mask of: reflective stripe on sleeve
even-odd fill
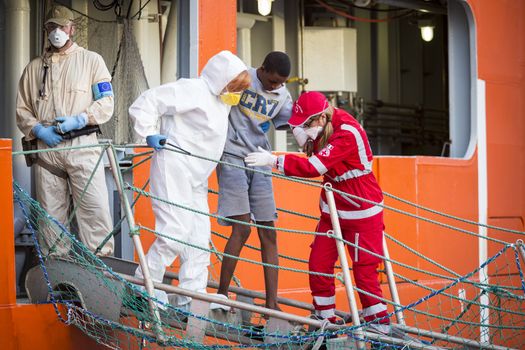
[[[340,219],[362,219],[374,216],[382,212],[383,208],[378,205],[373,206],[367,209],[351,211],[337,210],[337,213]],[[324,213],[330,214],[329,207],[327,203],[322,200],[320,201],[321,211]],[[383,201],[379,204],[383,205]]]
[[[328,170],[315,154],[308,159],[309,161],[319,173],[321,175],[322,175],[328,171]]]
[[[342,182],[349,179],[354,178],[355,178],[366,175],[370,173],[371,173],[371,169],[360,170],[358,169],[354,169],[348,171],[341,175],[335,177],[332,179],[336,182]]]
[[[356,140],[356,143],[358,147],[358,152],[361,163],[364,167],[365,171],[371,172],[372,168],[372,162],[368,161],[368,157],[366,151],[365,143],[361,135],[361,134],[357,128],[347,124],[343,124],[341,127],[342,130],[345,130],[351,132],[354,136]]]

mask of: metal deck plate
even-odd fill
[[[122,304],[122,296],[125,291],[125,286],[122,282],[108,279],[79,265],[65,260],[50,259],[46,261],[46,268],[51,287],[54,291],[58,291],[66,286],[75,291],[79,299],[80,305],[85,309],[108,320],[118,322],[120,317],[120,312]],[[49,288],[44,278],[41,266],[37,266],[29,270],[26,276],[25,286],[31,303],[44,303],[50,301]],[[92,292],[96,289],[96,293]]]

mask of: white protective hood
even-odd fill
[[[236,56],[229,51],[222,51],[210,59],[202,70],[201,77],[208,85],[213,94],[219,95],[229,82],[232,80],[243,71],[247,70],[246,65]]]
[[[129,114],[134,123],[135,132],[142,138],[156,134],[162,134],[168,137],[169,141],[196,155],[209,157],[215,159],[220,159],[225,144],[228,125],[228,117],[231,107],[223,103],[218,96],[230,81],[248,68],[237,56],[228,51],[222,51],[211,58],[203,69],[201,77],[192,79],[183,79],[156,87],[146,91],[129,107]],[[194,173],[195,182],[205,182],[215,167],[215,163],[191,157],[183,157],[168,151],[156,152],[154,162],[163,162],[170,158],[179,158],[176,162],[168,162],[170,167],[181,166]],[[166,174],[159,174],[156,176],[166,176]]]

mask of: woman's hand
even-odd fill
[[[246,156],[244,160],[247,166],[253,167],[260,166],[269,166],[276,167],[277,160],[277,156],[259,146],[258,149],[260,151],[250,153]]]

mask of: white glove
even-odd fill
[[[249,153],[247,157],[246,156],[244,160],[247,165],[252,167],[259,166],[271,166],[275,168],[277,163],[277,157],[270,152],[266,150],[259,146],[258,148],[258,152]]]
[[[302,127],[296,127],[294,128],[293,129],[293,134],[299,146],[299,147],[303,147],[306,143],[309,137],[308,136],[305,131]]]

